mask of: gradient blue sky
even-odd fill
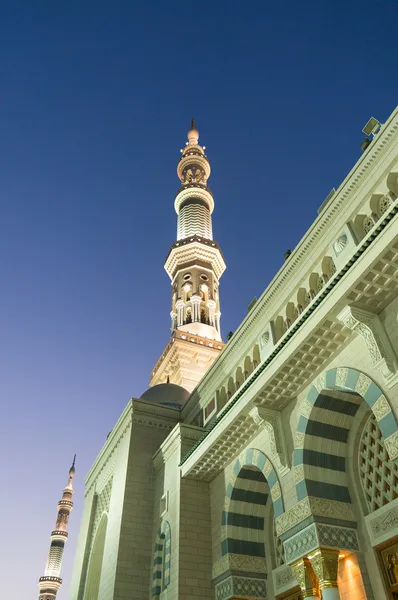
[[[397,36],[398,6],[396,2],[307,1],[195,2],[11,1],[5,0],[0,7],[0,258],[1,277],[0,358],[2,489],[0,521],[2,597],[36,598],[37,579],[43,572],[57,505],[73,454],[77,453],[75,508],[70,521],[70,540],[66,547],[60,600],[67,598],[83,500],[84,476],[131,395],[138,396],[147,388],[150,372],[169,337],[170,283],[163,269],[164,259],[177,231],[173,202],[178,183],[175,166],[191,119],[194,115],[214,171],[209,182],[215,196],[214,234],[224,253],[228,267],[220,285],[223,335],[237,327],[254,295],[259,295],[282,264],[285,249],[293,248],[315,218],[316,211],[332,187],[337,186],[360,155],[361,129],[371,115],[384,121],[397,104]]]

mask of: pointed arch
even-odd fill
[[[84,594],[84,600],[97,600],[98,598],[101,576],[102,566],[108,519],[108,515],[105,511],[101,517],[94,539],[89,561],[87,577]]]
[[[378,385],[362,372],[352,368],[334,368],[324,373],[310,389],[302,406],[297,428],[293,458],[294,475],[298,502],[308,496],[319,499],[340,502],[343,510],[343,505],[351,505],[352,501],[350,496],[346,463],[349,432],[361,403],[365,401],[374,414],[381,432],[390,460],[395,461],[398,457],[398,427],[396,419],[389,402]],[[345,513],[353,516],[352,510]]]
[[[158,597],[162,591],[169,585],[170,581],[171,544],[171,530],[168,520],[163,520],[158,530],[154,548],[153,574],[152,581],[152,596]]]

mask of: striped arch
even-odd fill
[[[171,530],[168,521],[164,520],[158,530],[154,550],[153,574],[152,583],[152,596],[159,596],[162,590],[163,590],[170,584],[170,571],[171,549]]]
[[[373,412],[380,428],[387,451],[391,460],[398,459],[398,425],[389,403],[378,386],[369,377],[352,368],[337,368],[329,370],[318,378],[316,382],[310,389],[301,411],[295,438],[293,461],[297,498],[299,502],[308,496],[312,498],[351,504],[346,468],[347,446],[350,429],[363,399]],[[351,514],[341,506],[343,514]]]
[[[284,506],[279,479],[273,465],[265,455],[259,450],[250,448],[243,452],[234,465],[233,475],[227,486],[222,521],[222,536],[221,551],[222,555],[244,555],[265,559],[264,533],[265,509],[269,494],[271,496],[275,518],[284,512]]]

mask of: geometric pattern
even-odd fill
[[[331,525],[320,523],[313,523],[284,542],[285,555],[287,563],[290,564],[299,558],[306,556],[312,551],[320,546],[343,550],[359,551],[360,547],[356,530],[352,528]]]
[[[347,445],[350,429],[363,398],[372,410],[384,439],[393,439],[398,431],[397,423],[389,403],[378,386],[364,374],[352,368],[334,368],[321,375],[309,391],[299,418],[295,440],[295,449],[293,455],[293,466],[298,502],[308,496],[351,504],[346,469]]]
[[[232,575],[215,585],[215,596],[216,600],[227,600],[230,598],[235,597],[253,599],[266,600],[267,596],[266,579],[262,578],[235,576]]]
[[[362,433],[359,446],[358,461],[359,472],[362,486],[369,512],[375,511],[398,497],[398,465],[390,461],[386,449],[379,426],[373,413],[372,413],[365,425]]]
[[[168,521],[164,520],[161,525],[158,531],[154,549],[153,574],[152,579],[152,596],[159,596],[162,590],[164,590],[169,585],[170,581],[171,542],[171,530]]]

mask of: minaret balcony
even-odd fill
[[[51,539],[52,541],[56,540],[60,540],[64,541],[68,538],[68,534],[66,531],[60,530],[53,530],[51,533]]]
[[[40,592],[47,591],[45,590],[57,591],[59,590],[62,584],[62,578],[54,576],[42,576],[39,580],[39,588]]]
[[[72,511],[73,505],[73,501],[63,499],[58,502],[58,511],[60,508],[64,508],[66,507],[71,509]]]

